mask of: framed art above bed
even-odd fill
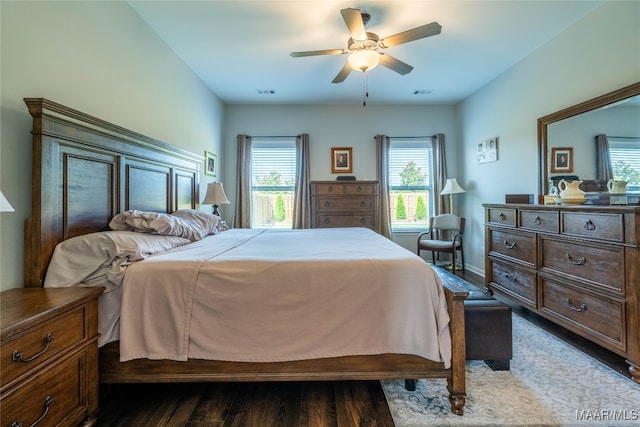
[[[42,98],[26,98],[25,102],[33,119],[33,183],[32,214],[25,226],[25,275],[27,286],[42,287],[56,246],[72,238],[108,230],[110,221],[119,214],[130,211],[156,212],[171,215],[181,211],[197,209],[199,180],[204,158]],[[428,310],[430,304],[423,300],[421,316],[436,316],[437,307],[443,307],[449,321],[437,328],[447,336],[450,347],[440,349],[450,353],[448,360],[432,360],[421,355],[390,351],[381,351],[368,354],[332,354],[329,348],[318,348],[307,357],[282,360],[277,354],[266,360],[235,360],[229,356],[209,360],[186,352],[186,360],[172,360],[148,354],[122,362],[121,340],[105,344],[99,350],[99,381],[104,383],[232,381],[277,381],[406,379],[408,385],[420,378],[442,378],[447,380],[452,412],[462,416],[466,395],[465,366],[464,301],[468,292],[455,286],[408,279],[430,275],[431,269],[420,258],[367,229],[366,239],[380,241],[385,250],[370,255],[379,259],[380,267],[377,281],[380,294],[369,296],[374,299],[389,299],[398,285],[410,292],[424,286],[442,293],[441,301]],[[222,251],[222,242],[244,232],[230,230],[217,235],[210,235],[135,263],[123,272],[127,287],[143,286],[143,278],[134,271],[164,265],[161,261],[175,251],[187,258],[179,262],[198,263],[187,253],[209,239]],[[200,265],[212,274],[216,269],[233,284],[220,289],[239,289],[255,286],[245,264],[254,254],[233,256],[234,251],[224,252],[232,258]],[[319,295],[319,286],[311,281],[313,266],[300,263],[298,272],[288,273],[287,260],[269,259],[267,264],[288,279],[291,289],[274,295],[295,295],[308,299],[310,295]],[[410,276],[394,277],[385,265],[392,262],[392,252],[418,270]],[[344,245],[344,240],[322,234],[304,237],[305,230],[291,230],[293,239],[335,240]],[[204,300],[221,301],[225,299],[205,297],[195,294],[194,305],[204,312],[220,308],[200,305]],[[339,266],[338,261],[326,260],[323,269]],[[334,296],[355,291],[347,288],[333,291]],[[191,347],[196,346],[196,336],[185,335]],[[383,327],[355,334],[362,338]],[[274,245],[265,240],[258,252]],[[367,301],[353,299],[351,304],[366,305]],[[341,274],[349,277],[356,270],[348,269]],[[288,254],[293,261],[303,251]],[[416,327],[427,326],[424,320],[417,320]],[[288,347],[299,349],[296,342],[287,342]],[[204,284],[193,282],[199,293]],[[343,320],[339,327],[349,327],[350,322]],[[268,304],[284,304],[276,298]],[[329,310],[331,305],[327,304],[317,310]],[[250,238],[260,244],[259,236]],[[212,257],[210,249],[206,249],[207,257]],[[238,273],[228,273],[239,266]],[[388,313],[403,311],[396,308]],[[391,317],[391,323],[400,319]],[[414,280],[416,289],[411,291]]]
[[[205,174],[210,176],[217,177],[218,163],[217,155],[209,151],[205,151]]]

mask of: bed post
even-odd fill
[[[450,403],[452,412],[458,415],[463,415],[463,408],[465,404],[466,396],[466,359],[465,336],[464,301],[468,296],[468,291],[453,284],[447,283],[443,283],[447,305],[451,321],[450,327],[452,344],[451,377],[447,379],[448,385]]]

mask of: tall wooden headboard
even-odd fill
[[[195,208],[199,203],[199,179],[203,157],[120,127],[43,98],[24,98],[33,120],[32,216],[25,222],[25,287],[39,287],[43,285],[45,274],[55,246],[62,241],[75,236],[108,229],[108,223],[117,213],[131,209],[170,213],[178,209]]]

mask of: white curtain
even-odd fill
[[[251,228],[251,138],[246,135],[239,134],[237,137],[237,169],[236,192],[236,201],[233,225],[236,228]]]
[[[293,228],[311,228],[311,206],[310,183],[309,150],[310,139],[309,134],[300,134],[296,140],[296,178],[294,196],[293,221]]]
[[[389,154],[389,146],[390,144],[389,137],[385,135],[377,135],[375,138],[376,142],[377,160],[377,179],[379,182],[380,193],[379,197],[380,201],[380,211],[379,215],[380,221],[380,233],[387,238],[391,238],[391,220],[389,194],[389,181],[388,176]]]
[[[432,137],[433,147],[434,169],[434,184],[433,182],[434,200],[435,204],[434,209],[436,214],[450,212],[449,198],[440,196],[440,193],[443,189],[446,183],[447,175],[445,145],[445,134],[437,134]]]

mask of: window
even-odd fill
[[[433,155],[431,138],[390,138],[389,159],[389,198],[391,214],[391,227],[393,232],[404,231],[412,231],[427,228],[430,216],[434,215],[433,182]]]
[[[632,192],[640,192],[640,138],[622,138],[608,137],[611,163],[615,180],[627,181],[627,191]]]
[[[295,137],[284,137],[282,138],[252,138],[251,147],[251,214],[252,228],[292,228],[296,169],[296,144]]]

